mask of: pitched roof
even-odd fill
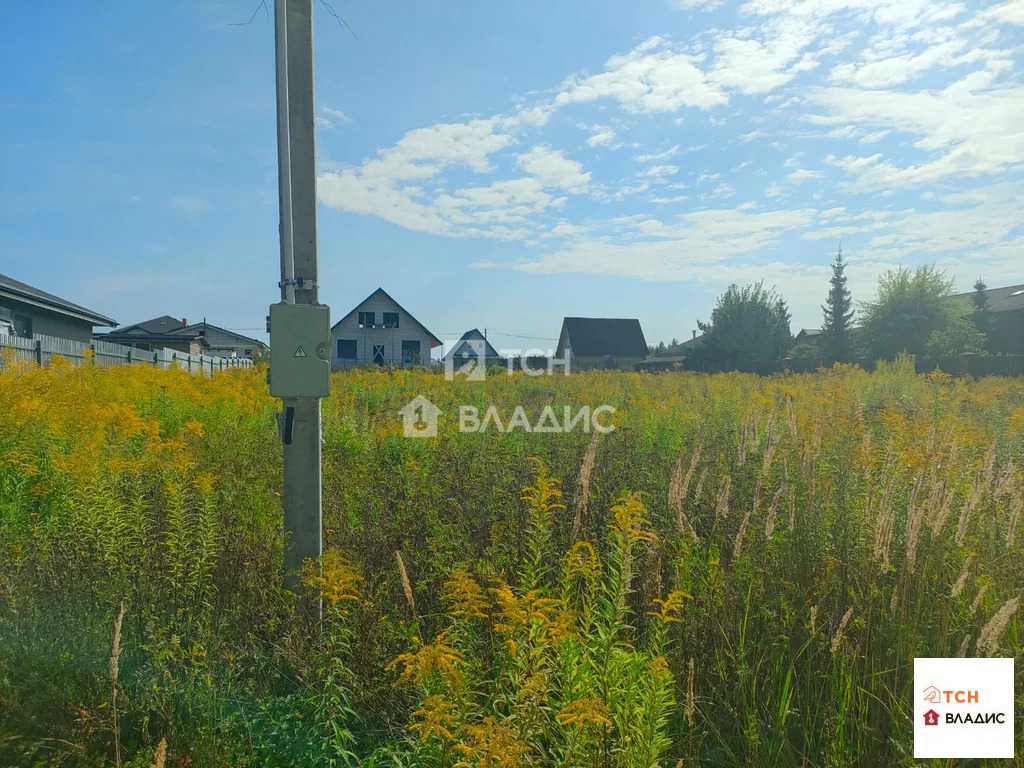
[[[113,327],[119,325],[115,320],[56,296],[40,290],[7,276],[0,274],[0,297],[6,296],[17,301],[38,306],[56,312],[90,322],[94,325]]]
[[[155,334],[157,335],[168,334],[186,327],[182,321],[176,318],[166,315],[132,325],[123,327],[115,331],[111,332],[111,335],[122,335]]]
[[[487,340],[485,336],[477,329],[475,328],[464,333],[460,339],[443,357],[446,358],[453,356],[468,356],[473,349],[469,342],[483,342],[484,356],[488,358],[500,358],[499,354]]]
[[[813,338],[819,336],[821,333],[821,329],[801,329],[796,336],[798,337],[802,336],[806,338]]]
[[[638,319],[565,317],[563,323],[562,332],[559,339],[557,354],[561,355],[564,351],[563,340],[567,337],[574,354],[586,356],[607,355],[630,357],[646,357],[648,353],[647,345]]]
[[[336,322],[332,327],[332,331],[336,329],[339,325],[358,311],[360,307],[376,295],[381,294],[390,301],[397,307],[422,330],[432,339],[431,348],[441,346],[442,342],[428,330],[410,313],[396,301],[382,288],[378,288],[357,305],[348,313]]]
[[[245,343],[249,343],[255,346],[266,347],[266,343],[230,330],[219,327],[204,321],[170,331],[170,335],[181,336],[205,336],[208,329],[229,335]]]
[[[984,292],[988,298],[989,308],[992,312],[1006,312],[1024,309],[1024,284],[1004,287],[988,289]],[[971,300],[975,293],[971,292],[952,295],[950,298]]]

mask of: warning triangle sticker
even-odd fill
[[[299,346],[294,353],[294,357],[298,358],[307,357],[307,353],[304,350],[302,346]]]

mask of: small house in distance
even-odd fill
[[[181,330],[187,327],[188,322],[166,315],[139,323],[123,327],[108,333],[94,335],[95,339],[130,347],[145,351],[155,351],[166,349],[187,354],[208,354],[208,344],[201,335],[175,335],[175,331]]]
[[[821,333],[821,329],[801,329],[796,335],[794,339],[794,344],[813,344],[817,342]]]
[[[190,325],[187,320],[165,315],[104,334],[97,334],[94,338],[147,351],[154,351],[165,349],[190,354],[202,354],[221,357],[251,359],[262,350],[268,349],[264,342],[203,322]]]
[[[504,366],[506,362],[488,341],[483,333],[475,328],[463,334],[463,336],[444,355],[442,359],[448,369],[458,371],[466,365],[475,362],[488,367],[493,365]]]
[[[383,290],[379,288],[355,307],[332,327],[333,346],[332,353],[332,368],[374,365],[406,367],[430,365],[430,351],[443,343]]]
[[[568,359],[571,371],[585,370],[599,368],[613,368],[632,371],[635,364],[647,357],[648,348],[638,319],[565,317],[563,321],[555,356],[560,359]]]
[[[31,339],[35,334],[85,343],[90,343],[94,326],[115,327],[118,322],[108,317],[4,275],[0,274],[0,315],[5,329],[13,330],[13,335]]]

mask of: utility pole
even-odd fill
[[[277,85],[281,258],[281,303],[272,305],[270,319],[271,350],[270,393],[282,399],[284,408],[281,421],[284,478],[283,499],[285,542],[284,585],[295,592],[300,591],[300,571],[308,559],[316,561],[322,554],[321,398],[329,393],[330,353],[329,309],[319,303],[316,202],[316,165],[314,116],[312,0],[275,0],[275,34]],[[300,612],[318,619],[321,607],[300,603]]]

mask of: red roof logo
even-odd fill
[[[934,726],[938,725],[939,719],[939,715],[935,710],[931,709],[924,714],[925,725],[930,726]]]

